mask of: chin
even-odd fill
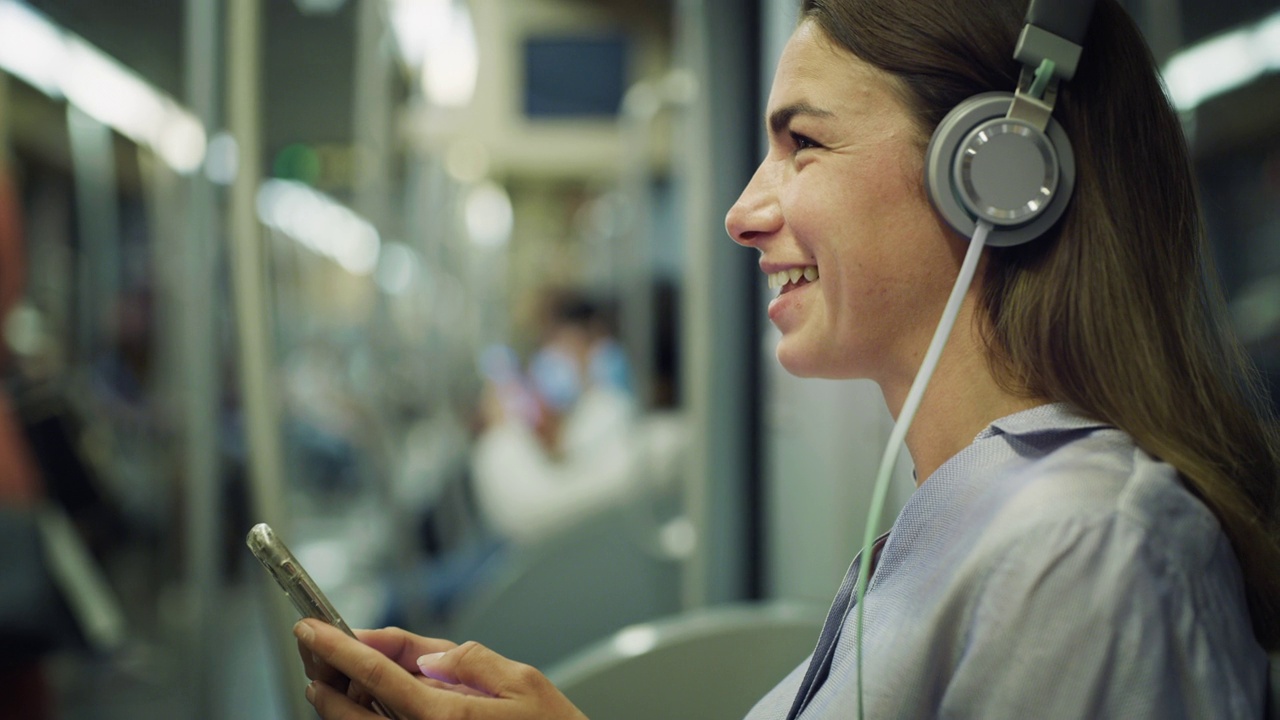
[[[802,378],[839,379],[848,379],[857,376],[849,368],[839,367],[837,363],[832,363],[830,358],[823,357],[811,351],[806,352],[787,343],[785,339],[778,344],[775,352],[775,356],[781,366],[791,375]]]
[[[850,350],[832,352],[833,348],[829,343],[812,343],[800,342],[799,338],[783,336],[773,353],[784,370],[798,378],[815,378],[827,380],[849,380],[870,377],[865,368],[855,363],[858,352]]]

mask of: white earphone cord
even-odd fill
[[[964,298],[973,280],[981,253],[992,227],[988,221],[979,219],[949,298],[920,368],[913,382],[890,436],[880,466],[867,519],[856,589],[856,605],[855,638],[857,654],[857,676],[858,718],[865,717],[863,709],[862,656],[863,603],[872,563],[871,553],[876,536],[877,523],[882,513],[890,479],[907,433],[954,325]]]

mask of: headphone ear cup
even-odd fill
[[[1075,167],[1071,145],[1060,125],[1051,118],[1044,133],[1024,121],[1005,118],[1014,97],[1011,93],[993,92],[973,96],[955,107],[938,125],[926,150],[925,182],[929,197],[938,212],[960,235],[972,236],[979,216],[994,224],[986,244],[996,246],[1008,246],[1028,242],[1046,233],[1064,213],[1074,187]]]

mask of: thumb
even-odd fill
[[[449,651],[423,655],[416,662],[424,675],[449,684],[461,684],[495,697],[509,698],[539,694],[549,689],[550,681],[532,666],[510,660],[474,641],[469,641]]]

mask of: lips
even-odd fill
[[[786,275],[786,281],[779,286],[775,277],[778,273],[771,274],[770,285],[778,290],[778,294],[770,301],[768,308],[768,318],[784,332],[801,316],[796,313],[801,313],[808,304],[806,299],[810,294],[804,290],[817,283],[816,267],[810,266],[807,278],[803,269],[799,272],[796,280],[791,280],[789,270]]]

